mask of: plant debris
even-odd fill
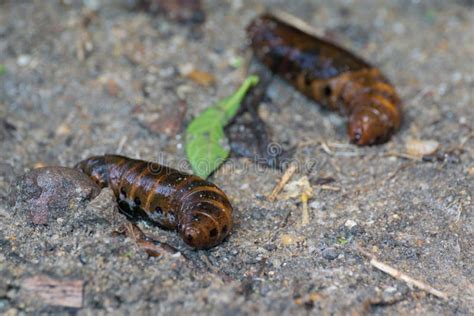
[[[83,303],[84,281],[82,280],[60,280],[54,279],[46,275],[38,275],[25,279],[22,283],[22,288],[30,292],[30,295],[35,296],[42,300],[47,304],[54,306],[61,306],[75,308],[81,308]]]
[[[287,169],[281,178],[272,191],[268,196],[267,199],[271,202],[275,200],[277,196],[291,178],[296,171],[297,171],[297,167],[295,164],[291,164]]]
[[[212,74],[207,72],[194,69],[191,70],[191,71],[184,73],[184,76],[195,82],[200,85],[205,86],[210,86],[214,84],[215,82],[215,78]]]
[[[188,126],[186,132],[185,148],[188,159],[195,173],[202,178],[206,178],[220,166],[228,157],[230,150],[227,145],[227,140],[224,134],[224,128],[239,110],[242,101],[249,89],[258,83],[259,78],[253,75],[248,77],[237,91],[232,95],[220,101],[215,105],[208,108],[191,122]]]
[[[444,292],[440,291],[425,283],[421,281],[417,280],[398,270],[378,260],[371,254],[362,248],[357,246],[357,250],[362,254],[370,258],[370,264],[379,270],[392,276],[393,278],[402,280],[408,284],[414,286],[431,294],[439,298],[446,300],[448,299],[448,295]]]
[[[294,153],[294,149],[285,150],[278,144],[272,142],[265,121],[259,116],[259,108],[261,103],[265,100],[268,87],[272,79],[268,72],[259,72],[260,83],[247,94],[239,111],[236,116],[229,124],[226,128],[226,131],[229,136],[230,144],[233,153],[238,157],[243,157],[251,159],[254,163],[271,168],[275,168],[280,170],[284,170],[288,161]]]
[[[189,22],[199,24],[205,22],[205,12],[203,8],[201,0],[129,0],[129,7],[143,10],[152,14],[161,14],[172,20],[184,23]]]
[[[143,120],[147,120],[144,123],[145,127],[152,133],[161,134],[163,133],[170,136],[174,136],[178,134],[182,129],[183,122],[187,111],[187,105],[185,101],[181,100],[177,100],[173,105],[167,106],[160,112],[158,117],[151,116],[151,120],[149,122],[150,116],[145,115]]]
[[[431,155],[437,151],[440,145],[438,141],[434,140],[423,140],[411,139],[407,141],[406,146],[406,153],[411,156],[416,157],[420,159],[424,156]]]

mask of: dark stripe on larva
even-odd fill
[[[132,183],[134,183],[134,184],[131,188],[129,195],[130,195],[130,199],[134,199],[137,198],[137,190],[144,186],[146,182],[146,176],[149,172],[148,168],[140,168],[142,169],[139,174],[135,177]]]
[[[224,217],[226,218],[226,222],[227,221],[231,220],[228,217],[230,214],[225,211],[225,210],[227,206],[222,203],[219,202],[214,200],[203,200],[197,205],[199,205],[199,209],[203,209],[207,210],[207,214],[212,215],[217,219]],[[218,222],[222,222],[224,221],[220,221]]]
[[[129,217],[146,218],[151,222],[168,229],[176,229],[186,243],[193,247],[201,249],[213,247],[222,241],[229,233],[233,225],[232,212],[232,207],[225,194],[213,184],[198,177],[189,175],[167,167],[116,155],[101,156],[91,157],[77,164],[76,168],[89,175],[95,181],[100,182],[102,187],[107,186],[111,187],[123,211]]]
[[[182,198],[183,203],[189,202],[193,202],[192,201],[197,199],[201,200],[205,199],[218,201],[222,203],[229,203],[227,199],[225,199],[219,191],[213,190],[208,187],[200,186],[202,187],[196,187]]]
[[[149,192],[145,203],[143,206],[146,209],[150,209],[153,199],[157,194],[157,192],[156,194],[157,189],[161,184],[162,179],[166,176],[165,174],[161,174],[156,177],[152,187]]]
[[[218,194],[222,194],[221,190],[214,186],[210,186],[206,184],[200,184],[200,183],[196,181],[194,186],[191,184],[184,189],[182,189],[179,193],[178,191],[177,197],[185,201],[190,197],[198,192],[205,192],[209,191],[214,192]]]

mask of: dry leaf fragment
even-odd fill
[[[159,117],[148,122],[145,125],[151,132],[159,134],[163,133],[168,135],[173,136],[179,133],[182,127],[182,125],[187,109],[187,105],[185,101],[179,100],[171,106],[168,106],[161,112]]]
[[[303,241],[304,238],[302,236],[298,236],[293,234],[282,234],[280,238],[280,245],[283,246],[288,246],[293,245],[299,242]]]
[[[439,147],[439,142],[435,140],[423,140],[411,139],[407,141],[406,146],[406,151],[408,155],[420,158],[427,155],[431,155],[437,151]]]
[[[300,179],[289,182],[284,188],[281,197],[282,200],[286,200],[294,198],[299,198],[304,193],[306,194],[307,198],[311,197],[313,192],[311,185],[307,176],[304,176],[300,178]]]
[[[33,166],[33,169],[36,169],[46,167],[46,164],[44,162],[38,161],[40,162],[36,162]]]
[[[207,72],[202,71],[193,69],[188,73],[185,76],[198,84],[205,86],[209,86],[215,83],[215,77],[211,74]]]

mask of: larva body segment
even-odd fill
[[[399,127],[401,122],[401,102],[395,89],[379,70],[348,51],[332,43],[322,39],[298,27],[292,25],[273,15],[265,14],[252,21],[247,29],[255,55],[270,69],[290,82],[300,91],[317,102],[331,110],[336,110],[348,116],[348,133],[352,142],[359,145],[370,145],[387,141]]]
[[[193,175],[186,174],[174,169],[155,163],[137,160],[117,155],[104,155],[91,157],[78,163],[75,167],[90,176],[100,187],[110,187],[116,197],[122,212],[133,219],[145,219],[163,228],[176,230],[187,244],[195,248],[202,249],[210,248],[220,243],[229,233],[233,225],[232,212],[232,207],[225,193],[212,183]]]

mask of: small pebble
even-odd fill
[[[113,79],[109,79],[107,82],[106,87],[107,91],[110,96],[116,97],[118,96],[120,91],[120,87],[118,83]]]
[[[309,206],[311,209],[315,209],[318,210],[322,209],[322,208],[324,204],[321,202],[317,200],[315,200],[310,203],[309,202]]]
[[[190,63],[186,63],[184,64],[180,64],[178,68],[181,75],[186,76],[194,70],[194,65]]]
[[[99,0],[83,0],[84,6],[91,10],[95,11],[99,9],[100,7],[101,1]]]
[[[275,244],[272,243],[268,244],[267,244],[262,247],[268,251],[273,251],[277,249],[277,246]]]
[[[336,259],[339,255],[338,251],[334,248],[332,247],[331,247],[324,249],[322,252],[322,256],[323,258],[328,260],[332,260]]]
[[[245,190],[249,188],[249,184],[247,183],[245,183],[240,186],[240,190]]]
[[[31,60],[31,56],[29,55],[19,55],[17,59],[17,63],[18,65],[23,67],[28,65],[29,64]]]
[[[383,301],[388,302],[395,302],[401,299],[402,295],[402,294],[397,287],[388,287],[382,292]]]
[[[349,219],[349,220],[346,221],[344,225],[346,225],[344,226],[350,229],[358,225],[357,224],[354,220]]]

